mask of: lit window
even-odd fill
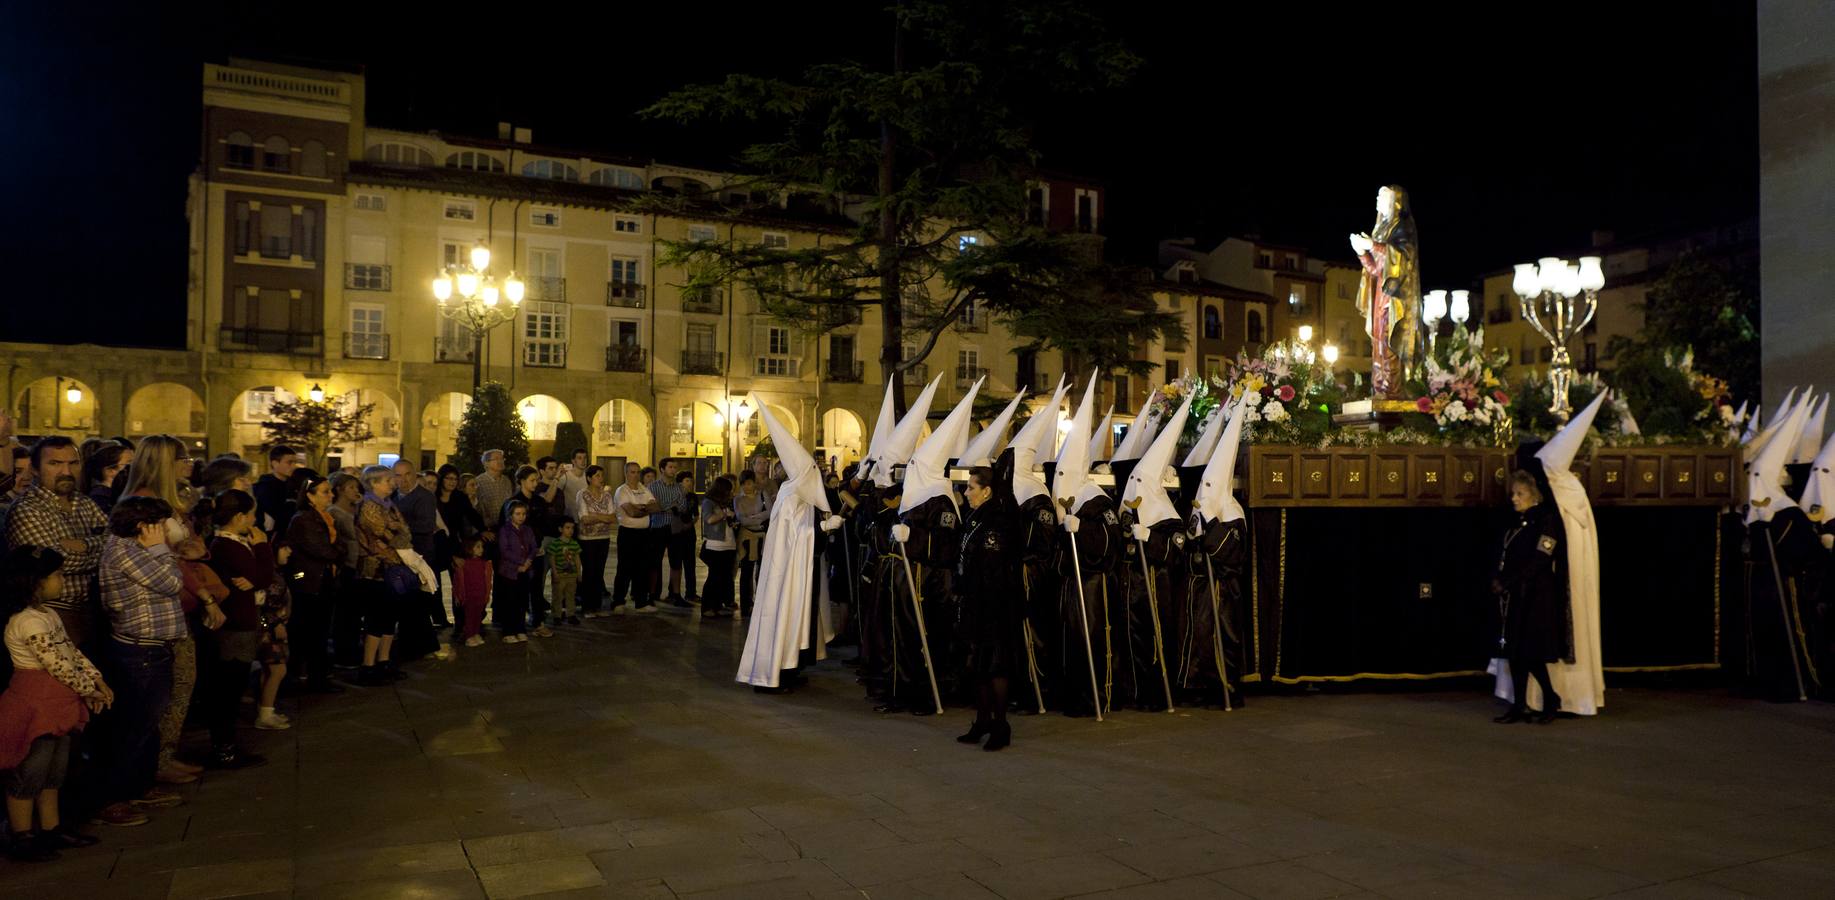
[[[501,161],[487,153],[472,151],[460,151],[449,154],[446,158],[445,167],[496,173],[502,173],[506,168]]]
[[[643,190],[643,181],[640,176],[627,170],[615,168],[602,168],[591,173],[588,180],[591,184],[622,189],[637,190]]]
[[[568,303],[532,301],[524,303],[524,364],[529,366],[562,367],[566,366],[566,353],[568,337]]]
[[[476,220],[476,202],[468,199],[446,198],[443,209],[443,218],[449,220],[470,222]]]
[[[614,232],[619,233],[635,234],[641,232],[641,221],[638,217],[626,216],[614,216]]]
[[[788,245],[788,236],[782,233],[766,232],[762,235],[761,246],[768,249],[787,249]]]
[[[961,235],[958,239],[958,248],[959,252],[965,253],[979,244],[979,237],[975,235]]]
[[[536,160],[523,165],[521,172],[522,176],[572,182],[578,182],[580,178],[576,167],[557,160]]]

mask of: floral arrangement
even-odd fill
[[[1245,438],[1254,443],[1297,444],[1317,445],[1335,430],[1332,413],[1343,406],[1344,393],[1329,365],[1303,349],[1277,344],[1267,347],[1259,358],[1242,353],[1228,363],[1217,384],[1244,403]]]
[[[1192,404],[1180,441],[1181,445],[1188,446],[1196,442],[1204,422],[1211,412],[1221,405],[1221,400],[1206,379],[1189,373],[1156,389],[1148,404],[1148,413],[1158,421],[1165,422],[1175,413],[1187,394],[1193,394]]]
[[[1414,430],[1438,434],[1446,441],[1459,444],[1509,446],[1514,435],[1510,393],[1498,371],[1503,367],[1505,351],[1485,351],[1482,328],[1474,334],[1456,326],[1449,337],[1435,342],[1434,352],[1426,359],[1419,376],[1405,384],[1415,396],[1416,411],[1404,415],[1404,424]]]
[[[1726,381],[1695,370],[1693,350],[1678,347],[1646,359],[1641,355],[1626,359],[1611,373],[1616,399],[1626,404],[1643,434],[1624,435],[1632,443],[1671,443],[1727,445],[1735,441],[1739,425]]]

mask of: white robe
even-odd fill
[[[1563,712],[1594,716],[1605,704],[1599,617],[1600,602],[1598,541],[1592,508],[1582,483],[1569,471],[1554,472],[1551,468],[1547,473],[1557,509],[1562,517],[1567,548],[1574,663],[1554,662],[1548,665],[1551,684],[1559,695]],[[1495,696],[1514,703],[1511,675],[1506,659],[1493,659],[1488,670],[1496,675]],[[1540,711],[1543,704],[1540,686],[1530,679],[1526,706]]]
[[[812,595],[819,620],[821,642],[815,645],[816,659],[825,658],[825,643],[833,638],[834,630],[829,610],[827,579],[818,577],[814,551],[816,509],[805,499],[797,481],[781,485],[773,505],[762,550],[753,613],[736,679],[739,683],[763,687],[777,687],[782,670],[796,668],[800,651],[810,647],[810,619]],[[821,480],[821,472],[811,465],[800,478]]]

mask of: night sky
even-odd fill
[[[1748,2],[1430,5],[1395,4],[1112,4],[1111,24],[1146,64],[1129,88],[1038,115],[1046,167],[1087,174],[1107,185],[1110,257],[1149,263],[1159,237],[1253,235],[1308,247],[1318,256],[1348,258],[1344,235],[1371,227],[1375,188],[1398,182],[1414,195],[1427,285],[1456,287],[1512,263],[1583,248],[1595,228],[1629,237],[1757,216],[1756,35]],[[636,120],[632,113],[675,85],[735,73],[792,74],[804,64],[847,56],[875,63],[889,56],[889,28],[872,3],[757,4],[715,15],[651,6],[582,19],[583,6],[509,6],[524,18],[474,18],[457,5],[388,14],[384,5],[229,4],[174,15],[155,4],[80,4],[81,12],[37,12],[0,30],[0,108],[11,126],[0,146],[4,233],[15,291],[0,335],[3,339],[175,346],[183,342],[186,178],[197,162],[201,63],[235,54],[340,60],[368,68],[371,124],[491,136],[499,119],[534,128],[537,141],[715,164],[732,151],[715,138]]]

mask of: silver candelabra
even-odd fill
[[[1580,257],[1577,264],[1555,257],[1542,258],[1535,264],[1516,264],[1512,290],[1519,296],[1523,318],[1553,346],[1550,370],[1550,380],[1553,396],[1550,411],[1560,423],[1566,423],[1572,412],[1568,397],[1574,371],[1567,344],[1592,320],[1597,308],[1597,292],[1605,285],[1600,257]]]

